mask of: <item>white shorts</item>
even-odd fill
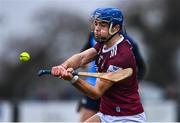
[[[116,116],[106,115],[100,112],[96,113],[96,115],[100,117],[101,122],[107,122],[105,123],[110,122],[117,122],[121,123],[122,121],[122,123],[129,122],[137,122],[142,123],[146,122],[146,117],[144,112],[136,115],[128,116]]]

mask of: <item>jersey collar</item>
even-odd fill
[[[120,35],[121,38],[111,47],[106,49],[104,44],[102,51],[104,53],[111,51],[113,49],[124,40],[124,36],[122,35]]]

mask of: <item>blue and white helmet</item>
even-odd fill
[[[111,25],[111,23],[116,24],[123,25],[124,18],[122,12],[117,8],[99,8],[95,10],[92,14],[91,19],[93,20],[97,19],[103,21],[109,22]]]

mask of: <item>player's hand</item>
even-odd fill
[[[73,76],[72,74],[73,70],[73,68],[68,68],[65,72],[64,70],[60,78],[64,78],[62,79],[67,80],[69,81],[72,80]]]
[[[60,77],[61,79],[61,77],[64,73],[66,71],[65,67],[64,67],[61,65],[57,66],[52,67],[51,72],[52,75],[58,77]]]

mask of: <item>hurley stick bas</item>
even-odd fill
[[[133,72],[132,68],[128,68],[124,69],[118,70],[114,72],[99,73],[83,72],[75,72],[74,70],[73,75],[85,76],[88,77],[92,77],[104,79],[109,80],[113,82],[117,82],[125,79],[131,76]],[[39,76],[41,76],[47,74],[51,74],[51,70],[39,70],[38,75]]]

